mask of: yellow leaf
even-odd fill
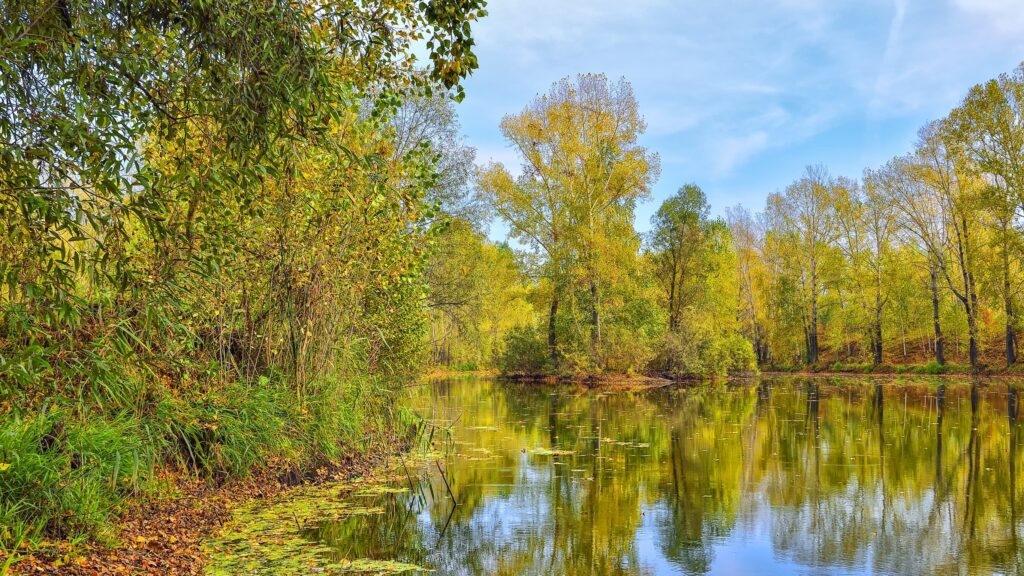
[[[4,463],[0,462],[0,472],[5,471],[9,468],[10,468],[10,464],[8,463]]]

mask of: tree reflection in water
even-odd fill
[[[336,557],[392,559],[428,566],[439,574],[668,574],[813,572],[848,573],[1017,572],[1021,562],[1017,480],[1019,464],[1018,386],[1016,382],[924,379],[885,380],[767,377],[752,380],[642,393],[602,394],[583,389],[504,384],[482,378],[445,381],[424,387],[412,401],[422,414],[453,423],[454,451],[446,469],[460,505],[454,506],[438,473],[425,467],[412,492],[376,496],[366,504],[385,506],[384,514],[324,521],[306,536],[329,546]]]

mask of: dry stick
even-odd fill
[[[445,533],[447,529],[450,524],[452,518],[457,507],[457,502],[452,508],[447,518],[444,526],[441,532],[439,533],[437,541],[435,544],[435,548],[438,548]]]
[[[410,489],[410,493],[414,492],[415,490],[412,478],[408,468],[404,459],[404,457],[399,451],[398,455],[401,461],[407,477],[409,483]]]
[[[435,459],[435,463],[450,495],[455,505],[458,506],[458,502],[449,484],[445,474],[440,465],[439,461]]]

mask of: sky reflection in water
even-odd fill
[[[439,424],[452,423],[451,456],[443,463],[459,505],[454,507],[436,467],[422,469],[411,493],[378,495],[366,504],[385,506],[385,514],[322,522],[306,536],[328,545],[341,557],[391,559],[427,566],[441,575],[514,574],[792,574],[1019,572],[1020,426],[1016,421],[1018,383],[998,380],[973,385],[966,379],[917,379],[877,381],[853,378],[764,377],[735,383],[637,393],[602,394],[580,388],[515,385],[474,378],[440,380],[419,389],[410,400],[420,414]]]

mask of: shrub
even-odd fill
[[[756,358],[751,343],[736,333],[719,334],[714,331],[687,326],[679,331],[665,335],[650,366],[653,371],[664,374],[671,378],[724,376],[728,374],[756,370]]]
[[[506,334],[499,354],[498,363],[499,369],[506,374],[534,374],[547,373],[551,371],[550,352],[546,337],[538,327],[528,325],[518,327],[511,330]]]

